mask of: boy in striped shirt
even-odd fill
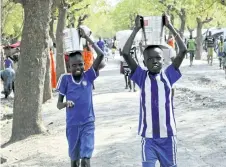
[[[130,55],[130,49],[132,45],[134,39],[138,31],[142,28],[141,23],[141,17],[137,16],[135,23],[135,28],[132,33],[130,37],[127,41],[122,51],[124,59],[126,60],[131,70],[131,79],[139,86],[141,90],[140,105],[140,110],[139,125],[138,134],[142,136],[142,157],[143,161],[142,163],[143,167],[155,167],[156,160],[160,161],[161,167],[176,167],[176,126],[174,116],[172,100],[172,86],[181,76],[179,68],[185,56],[187,49],[180,36],[179,36],[170,22],[168,16],[164,16],[164,25],[171,31],[175,38],[179,47],[179,54],[176,56],[171,65],[169,65],[166,69],[162,70],[163,58],[163,52],[161,46],[148,46],[145,48],[143,53],[144,57],[144,63],[148,70],[142,69],[134,60]]]

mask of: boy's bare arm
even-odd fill
[[[122,51],[122,54],[125,60],[130,68],[132,72],[132,73],[136,70],[137,66],[137,64],[135,60],[131,57],[130,52],[134,39],[137,33],[141,28],[141,17],[139,16],[137,16],[135,23],[136,26],[135,27],[132,33],[126,43]]]
[[[58,97],[57,108],[60,110],[66,107],[67,105],[67,103],[62,101],[64,100],[64,96],[60,94],[59,95]]]
[[[86,35],[86,34],[82,28],[80,28],[80,32],[82,37],[86,39],[93,47],[94,49],[97,54],[97,58],[95,60],[93,64],[93,67],[95,71],[98,71],[101,66],[103,68],[105,65],[104,61],[103,63],[104,56],[104,52],[94,43],[90,37]]]
[[[185,44],[178,33],[176,31],[170,21],[168,17],[168,16],[165,15],[165,26],[171,31],[175,38],[179,48],[179,52],[178,54],[173,61],[173,63],[172,63],[177,70],[180,66],[186,54],[187,50],[187,48]]]

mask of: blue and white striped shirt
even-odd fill
[[[173,65],[169,65],[166,69],[161,71],[159,74],[153,75],[150,74],[149,71],[142,69],[139,65],[136,70],[132,75],[131,78],[141,89],[140,102],[140,112],[139,123],[138,134],[143,137],[150,138],[165,138],[176,135],[176,125],[175,121],[172,100],[172,87],[175,82],[182,76],[179,70],[175,69]]]

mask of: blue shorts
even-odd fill
[[[224,55],[224,52],[218,52],[218,56],[221,57],[225,56]]]
[[[78,160],[84,158],[91,158],[94,148],[94,135],[95,127],[94,122],[91,122],[84,125],[78,126],[70,126],[66,128],[66,134],[68,142],[69,148],[69,155],[72,161]]]
[[[157,159],[160,163],[161,167],[177,167],[176,160],[176,138],[177,137],[173,136],[172,137],[156,139],[148,138],[142,138],[142,160],[143,158],[142,166],[145,167],[155,167],[155,166]]]

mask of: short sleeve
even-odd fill
[[[85,75],[88,81],[92,82],[91,83],[99,76],[99,72],[96,72],[93,67],[93,66],[85,72]]]
[[[182,75],[181,74],[180,70],[175,68],[172,63],[170,66],[169,66],[165,69],[165,73],[171,85],[171,86],[180,79]]]
[[[147,71],[143,69],[139,66],[138,65],[135,71],[131,76],[131,80],[133,81],[141,88],[145,80],[147,75]]]
[[[64,96],[66,96],[67,88],[67,76],[68,75],[64,74],[62,75],[61,75],[58,81],[56,89],[59,93],[60,94]]]

